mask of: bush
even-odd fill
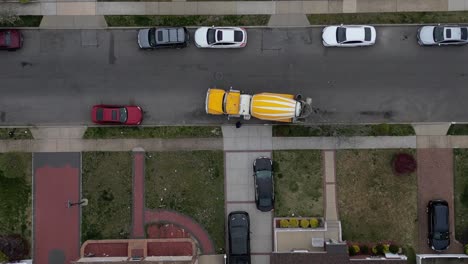
[[[9,262],[8,256],[1,251],[0,252],[0,263],[5,263]]]
[[[366,255],[369,254],[369,247],[366,245],[361,245],[360,247],[360,251],[361,253]]]
[[[392,164],[394,171],[399,175],[413,173],[416,169],[417,166],[416,161],[412,155],[407,153],[399,153],[394,156]]]
[[[391,252],[389,250],[390,245],[388,244],[384,244],[383,247],[383,254]]]
[[[389,252],[395,254],[397,254],[398,253],[400,248],[398,248],[400,247],[394,244],[391,244],[389,247]]]
[[[7,257],[12,262],[21,260],[25,258],[26,258],[29,253],[29,248],[28,244],[24,238],[23,238],[19,235],[9,235],[7,236],[0,236],[0,252],[3,252]]]
[[[378,255],[384,255],[384,245],[380,244],[379,244],[375,246],[374,246],[372,250],[373,254]]]
[[[282,228],[286,228],[290,227],[290,221],[289,223],[288,219],[281,219],[280,222],[280,227]]]
[[[356,245],[352,245],[352,248],[353,246],[355,253],[356,251],[356,254],[360,253],[360,247],[359,246],[355,244]]]
[[[310,221],[310,226],[313,228],[315,228],[319,227],[319,220],[316,218],[311,218]]]
[[[292,218],[289,220],[290,226],[290,227],[295,228],[297,228],[299,226],[299,222],[298,219],[294,218]]]
[[[350,246],[349,245],[348,250],[350,256],[355,256],[357,254],[356,250],[354,246]]]
[[[309,222],[307,219],[301,219],[300,224],[301,228],[308,228],[310,223]]]
[[[467,243],[464,247],[464,253],[468,255],[468,245]]]

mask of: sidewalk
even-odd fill
[[[47,16],[64,15],[68,16],[77,15],[244,15],[263,14],[267,15],[280,14],[315,14],[338,13],[381,12],[404,12],[427,11],[457,11],[468,10],[468,0],[349,0],[321,0],[299,1],[186,1],[152,2],[107,2],[85,1],[62,1],[33,1],[27,4],[13,3],[1,3],[2,9],[10,10],[19,15],[42,15]]]

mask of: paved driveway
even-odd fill
[[[24,30],[25,40],[24,48],[16,52],[1,53],[0,75],[2,91],[0,102],[0,124],[5,125],[65,125],[90,124],[89,112],[91,105],[101,103],[137,103],[146,111],[144,125],[228,123],[226,118],[205,115],[204,100],[207,88],[214,86],[224,88],[235,88],[250,92],[266,91],[301,94],[312,97],[316,111],[307,122],[381,122],[468,121],[468,113],[465,109],[465,100],[468,96],[467,80],[468,47],[441,47],[427,48],[419,47],[415,38],[417,26],[399,27],[377,27],[377,43],[374,47],[349,49],[324,48],[321,43],[321,28],[306,28],[284,29],[274,28],[248,29],[249,43],[244,50],[202,50],[193,46],[180,50],[141,51],[137,47],[135,30]],[[262,122],[257,120],[250,120],[245,123]]]

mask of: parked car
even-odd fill
[[[418,29],[417,36],[418,43],[421,45],[462,45],[468,43],[468,27],[452,26],[443,26],[439,25],[437,26],[424,26]]]
[[[324,46],[329,47],[349,47],[370,46],[375,44],[376,38],[376,31],[373,26],[363,25],[342,25],[338,26],[331,26],[325,27],[322,31],[322,41]]]
[[[23,44],[23,37],[20,31],[15,29],[2,29],[4,30],[0,30],[0,49],[5,50],[12,50],[10,51],[16,50],[21,48]]]
[[[92,120],[94,123],[101,124],[127,125],[138,125],[142,122],[143,114],[142,109],[138,106],[127,106],[105,105],[95,105],[92,109]]]
[[[255,198],[257,209],[263,212],[271,211],[274,207],[274,190],[273,169],[272,160],[267,157],[260,157],[255,160],[253,164],[254,176],[255,194]]]
[[[195,45],[200,48],[241,48],[246,46],[247,42],[247,33],[244,28],[236,27],[216,27],[201,27],[196,30],[195,35]]]
[[[448,203],[443,200],[433,200],[428,203],[427,209],[428,217],[428,237],[427,241],[429,246],[434,250],[439,251],[445,250],[449,247],[450,243],[449,232],[449,212]]]
[[[189,37],[189,33],[186,27],[168,27],[166,28],[156,28],[140,29],[138,32],[138,43],[141,49],[145,49],[168,48],[183,48],[188,45]]]
[[[229,245],[228,264],[251,264],[250,251],[250,225],[249,214],[244,211],[233,211],[228,216],[228,239]]]

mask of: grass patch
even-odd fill
[[[224,230],[224,196],[223,151],[180,151],[178,152],[155,152],[147,153],[146,164],[145,194],[146,206],[153,209],[171,209],[187,215],[191,217],[205,228],[210,235],[215,244],[216,249],[220,253],[224,252],[225,241]]]
[[[275,175],[275,215],[280,217],[293,216],[323,216],[323,202],[322,159],[320,150],[293,150],[291,151],[274,151],[273,155]]]
[[[114,15],[112,16],[105,16],[108,25],[112,27],[125,26],[213,26],[211,25],[220,26],[256,26],[267,25],[270,15],[220,15],[216,16],[204,15],[177,16],[145,15]]]
[[[11,140],[28,139],[33,139],[33,137],[31,131],[27,128],[0,128],[0,140],[6,140],[13,139]]]
[[[415,135],[415,131],[411,125],[403,124],[380,124],[378,125],[325,125],[313,126],[291,125],[283,125],[273,126],[273,136],[278,137],[312,137],[357,136],[406,136]]]
[[[218,138],[222,137],[221,127],[203,126],[169,126],[165,127],[91,127],[86,130],[83,137],[85,139],[103,139],[126,138],[198,138]]]
[[[0,27],[39,27],[40,24],[42,19],[42,16],[19,16],[17,20],[15,22],[11,23],[0,23]]]
[[[124,239],[129,238],[131,223],[132,189],[132,156],[130,152],[84,152],[82,155],[82,189],[83,197],[89,199],[89,204],[82,209],[82,242],[91,239]]]
[[[464,244],[468,244],[468,149],[454,149],[454,165],[455,169],[454,186],[455,220],[455,238]]]
[[[0,235],[19,234],[27,240],[31,246],[32,228],[32,176],[31,167],[32,158],[31,153],[21,153],[11,152],[9,153],[1,153],[0,158]]]
[[[468,135],[468,124],[452,124],[449,129],[447,133],[447,135]]]
[[[383,13],[367,13],[345,14],[307,14],[310,24],[315,25],[346,24],[409,24],[432,23],[464,23],[468,22],[468,12],[464,11],[458,12],[405,12]]]
[[[336,154],[336,173],[338,205],[344,240],[373,243],[390,240],[402,246],[415,248],[417,239],[417,192],[417,178],[415,173],[404,176],[395,176],[392,171],[391,162],[393,155],[403,150],[396,149],[391,150],[339,150]],[[415,155],[415,150],[404,150],[404,151]]]

